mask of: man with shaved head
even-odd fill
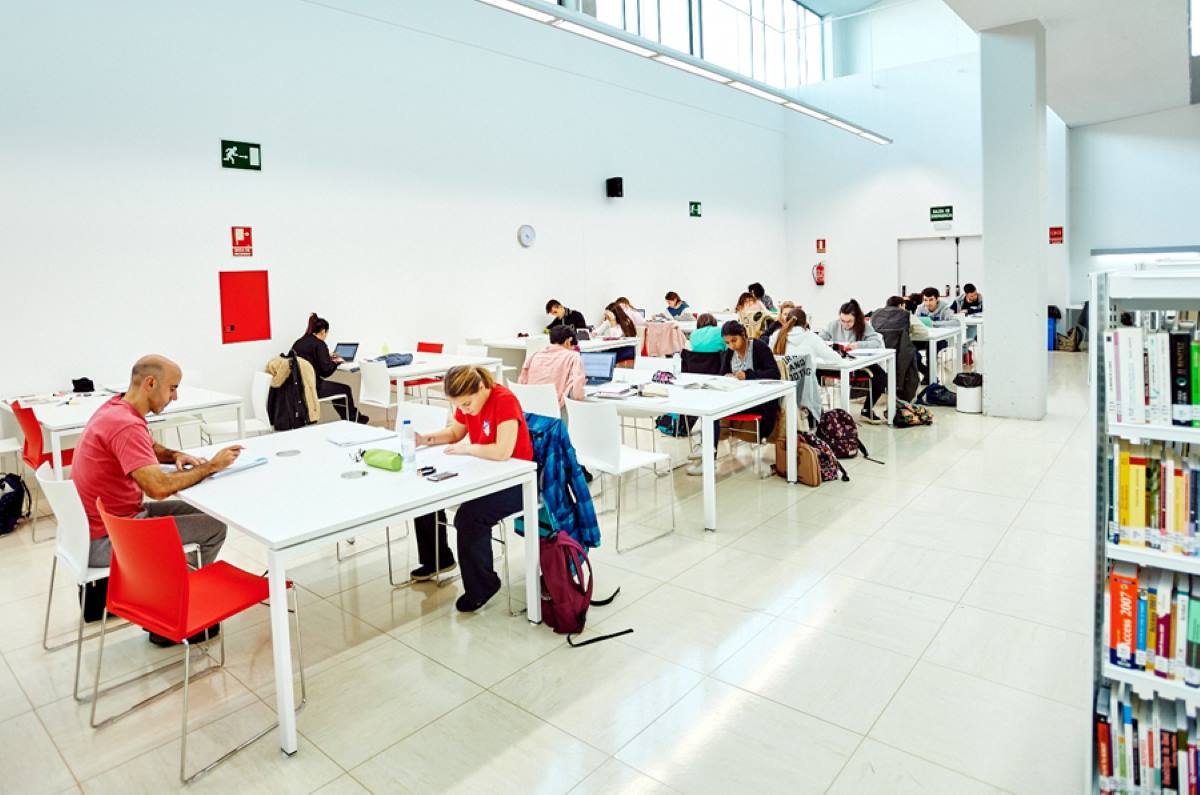
[[[103,404],[90,419],[76,447],[71,475],[88,516],[91,538],[89,566],[109,567],[113,550],[95,503],[99,497],[108,512],[122,517],[174,516],[182,543],[198,543],[203,566],[215,561],[226,535],[226,525],[180,500],[166,499],[234,463],[242,448],[236,445],[224,448],[211,459],[202,459],[169,449],[153,441],[146,419],[148,413],[160,414],[175,399],[182,374],[179,365],[160,355],[147,355],[135,362],[127,391]],[[174,465],[175,471],[164,471],[162,464]],[[145,495],[159,502],[144,502]],[[151,635],[152,642],[166,641]]]

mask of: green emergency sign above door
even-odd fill
[[[221,164],[223,168],[230,168],[248,170],[261,170],[261,149],[260,144],[226,140],[221,140]]]
[[[945,221],[953,221],[953,206],[938,206],[930,208],[930,222]]]

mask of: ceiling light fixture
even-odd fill
[[[618,38],[560,18],[553,22],[553,26],[602,43],[645,57],[656,55],[654,51],[625,41]]]
[[[860,137],[879,145],[887,145],[891,143],[889,139],[864,131],[859,133]]]
[[[824,120],[827,123],[831,125],[850,132],[860,136],[864,131],[855,126],[831,117]]]
[[[730,78],[724,76],[684,61],[669,56],[658,54],[652,59],[689,73],[701,76],[714,81],[722,83],[728,83],[732,82]]]
[[[733,81],[727,84],[742,91],[778,104],[786,103],[786,99],[755,87],[738,81]]]
[[[822,121],[830,118],[828,115],[794,102],[786,102],[785,105],[788,108]]]
[[[511,0],[481,0],[481,1],[494,7],[508,11],[544,23],[557,19],[554,15],[530,8]]]

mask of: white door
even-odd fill
[[[897,289],[903,294],[919,292],[930,286],[937,288],[942,295],[955,297],[964,283],[971,282],[983,291],[982,237],[976,235],[972,236],[898,239],[898,268]]]

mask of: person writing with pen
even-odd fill
[[[446,428],[427,434],[415,434],[416,446],[446,445],[446,455],[465,455],[493,461],[504,461],[514,458],[533,461],[533,447],[523,411],[516,396],[504,386],[496,383],[488,369],[471,366],[457,366],[448,371],[443,382],[444,392],[455,413]],[[500,590],[501,582],[492,565],[491,528],[502,519],[522,510],[523,502],[521,487],[513,487],[465,502],[458,507],[455,516],[458,556],[465,593],[455,602],[459,612],[473,612],[485,604]],[[418,517],[414,522],[420,565],[409,574],[414,581],[425,581],[456,568],[455,557],[447,545],[445,513],[439,512]]]
[[[87,515],[91,538],[88,565],[92,567],[109,567],[113,551],[97,507],[97,499],[102,499],[107,511],[116,516],[140,518],[174,516],[182,544],[198,544],[202,566],[214,563],[226,536],[226,525],[182,501],[167,498],[234,464],[243,449],[240,445],[230,445],[208,460],[175,451],[154,442],[145,416],[150,413],[161,414],[176,397],[182,374],[179,365],[162,356],[148,354],[134,364],[128,389],[105,403],[91,417],[76,446],[70,473]],[[171,645],[171,641],[152,634],[150,640],[157,645]],[[213,637],[220,631],[219,624],[206,630],[208,637]],[[174,471],[166,471],[163,465],[174,465]],[[204,632],[189,641],[200,642]],[[144,502],[147,495],[156,502]]]

